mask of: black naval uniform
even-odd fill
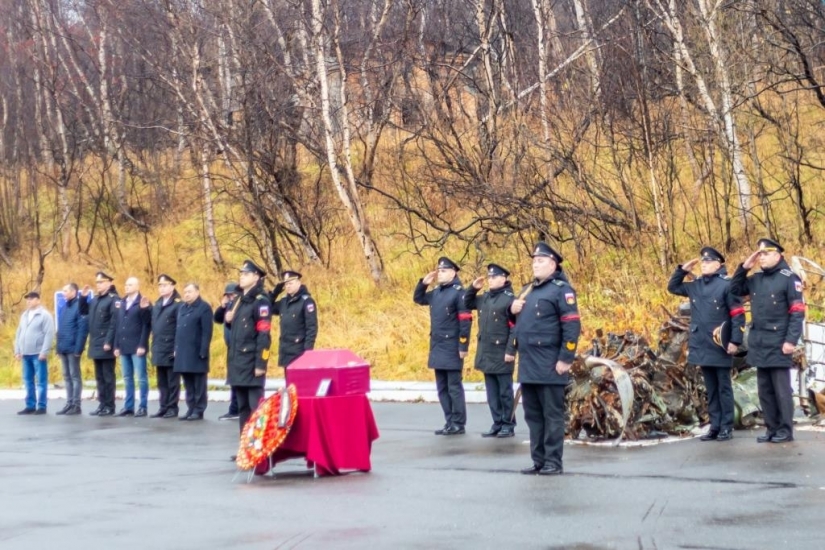
[[[759,441],[788,441],[793,439],[793,415],[794,409],[789,369],[793,366],[792,355],[782,354],[783,343],[797,344],[802,334],[805,310],[802,292],[802,283],[798,276],[791,271],[786,261],[782,259],[772,268],[747,276],[747,270],[740,264],[733,276],[731,286],[733,292],[740,296],[750,296],[752,321],[748,341],[747,363],[757,368],[758,394],[767,429],[766,437]]]
[[[161,296],[153,306],[151,314],[151,322],[152,342],[151,347],[152,363],[156,367],[157,381],[159,393],[159,408],[154,417],[177,417],[180,391],[180,374],[174,371],[175,355],[175,338],[178,312],[181,302],[181,296],[176,289],[166,302]]]
[[[683,281],[689,273],[680,264],[670,278],[667,289],[672,294],[689,298],[691,311],[688,362],[701,367],[706,387],[710,420],[710,430],[705,439],[716,439],[721,433],[724,439],[728,438],[733,430],[734,418],[734,398],[730,372],[733,358],[725,349],[714,343],[713,331],[725,322],[730,323],[731,334],[730,343],[740,346],[743,339],[745,312],[740,299],[730,291],[730,279],[724,266],[712,275],[700,276],[689,282]]]
[[[287,295],[277,301],[278,286],[272,296],[273,314],[280,316],[280,330],[278,352],[278,366],[286,367],[306,351],[314,349],[318,331],[318,325],[317,306],[305,285],[301,286],[294,296]]]
[[[478,310],[478,320],[479,328],[477,338],[478,343],[475,359],[475,369],[484,373],[487,398],[493,421],[491,429],[483,435],[490,436],[501,434],[502,438],[514,432],[515,422],[512,416],[514,398],[513,385],[514,361],[505,362],[504,354],[515,355],[515,350],[510,337],[512,322],[509,308],[515,298],[510,280],[501,289],[489,290],[478,298],[478,290],[471,286],[466,289],[465,304],[468,310]]]
[[[256,376],[255,369],[266,370],[270,353],[271,339],[271,304],[268,296],[263,287],[263,280],[259,280],[256,285],[237,298],[230,327],[230,343],[228,351],[228,382],[234,388],[238,401],[239,424],[242,429],[263,396],[266,375]]]
[[[120,300],[116,289],[113,284],[105,294],[94,297],[89,307],[89,338],[88,355],[94,363],[99,405],[98,409],[89,413],[94,416],[114,415],[115,409],[115,361],[114,350],[116,302]],[[104,350],[104,345],[108,345],[110,350]]]
[[[520,294],[526,302],[517,318],[512,334],[519,358],[518,380],[521,385],[525,419],[530,433],[531,456],[535,471],[551,468],[561,470],[565,429],[565,387],[568,382],[568,373],[559,375],[556,371],[556,365],[559,360],[569,363],[573,362],[581,329],[580,317],[577,307],[576,293],[560,269],[544,280],[532,283],[532,287],[526,296],[527,286]]]
[[[423,280],[419,280],[414,292],[414,303],[421,305],[429,305],[431,326],[428,367],[435,370],[436,383],[439,400],[445,417],[445,427],[436,433],[463,432],[466,421],[466,407],[462,378],[463,360],[458,353],[468,351],[472,318],[472,314],[464,304],[464,290],[457,276],[452,282],[440,285],[428,292]]]

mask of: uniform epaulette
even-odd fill
[[[558,286],[561,287],[565,286],[567,283],[564,281],[560,279],[554,279],[552,282]]]
[[[304,294],[303,296],[302,294],[302,299],[305,300],[309,299],[311,297],[308,295]]]
[[[786,277],[790,277],[795,274],[792,271],[788,269],[783,269],[779,272],[782,274],[786,276]]]
[[[256,300],[268,299],[268,298],[265,294],[261,293],[256,296]]]
[[[464,290],[461,284],[455,283],[453,286],[454,289],[463,291]]]
[[[724,280],[730,280],[731,278],[731,276],[726,274],[719,274],[719,277]]]
[[[504,293],[509,296],[515,296],[513,292],[509,290],[505,290]]]

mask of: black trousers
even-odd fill
[[[485,374],[485,383],[487,399],[493,421],[493,428],[496,429],[506,428],[510,429],[514,427],[516,423],[512,416],[512,412],[514,399],[513,384],[513,373],[499,374]]]
[[[734,398],[730,372],[730,368],[718,367],[701,367],[707,393],[708,407],[711,431],[732,430],[734,422]]]
[[[793,414],[794,410],[793,395],[790,380],[790,368],[757,368],[757,382],[759,399],[768,433],[776,435],[793,435]]]
[[[97,386],[98,399],[101,408],[108,408],[115,411],[115,358],[110,359],[94,359],[95,374]]]
[[[563,446],[565,431],[565,387],[561,385],[537,384],[529,384],[523,383],[521,386],[525,420],[529,429],[530,439],[531,455],[534,465],[546,467],[551,466],[562,467]]]
[[[207,373],[182,373],[183,382],[185,387],[186,393],[185,392],[188,413],[195,414],[203,414],[207,407]]]
[[[264,395],[264,388],[260,386],[233,386],[237,399],[238,404],[239,424],[240,432],[242,430],[252,413],[258,406],[261,399]]]
[[[159,395],[159,412],[164,413],[171,410],[177,413],[180,394],[180,373],[175,373],[172,366],[156,366],[156,376]]]
[[[438,396],[445,418],[445,427],[453,426],[463,427],[466,423],[466,411],[465,396],[462,381],[462,370],[451,370],[435,369],[435,374]]]
[[[231,415],[238,415],[238,403],[236,393],[234,387],[230,387],[230,402],[228,412]]]

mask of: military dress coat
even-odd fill
[[[684,281],[689,272],[678,266],[668,282],[668,291],[672,294],[689,298],[691,311],[688,363],[704,367],[713,367],[730,368],[732,364],[732,356],[723,348],[713,341],[713,331],[724,322],[731,322],[731,333],[730,342],[738,346],[742,343],[745,323],[745,311],[740,298],[731,292],[731,281],[724,266],[712,275],[700,276],[689,282]]]
[[[577,299],[575,291],[562,271],[557,271],[545,280],[533,283],[521,291],[519,295],[524,296],[525,304],[516,319],[515,326],[512,332],[514,346],[517,351],[519,359],[518,382],[530,384],[566,385],[568,381],[568,373],[560,374],[556,373],[556,365],[559,360],[570,363],[574,360],[581,329],[580,316],[577,307]],[[531,290],[525,295],[529,286]]]
[[[178,310],[182,302],[179,292],[175,289],[168,302],[164,306],[164,298],[160,298],[154,303],[151,313],[151,332],[152,336],[151,351],[152,364],[156,366],[169,367],[173,366],[175,361],[174,353]]]
[[[181,302],[177,310],[176,330],[174,340],[175,352],[174,373],[201,374],[209,372],[210,347],[213,329],[213,313],[210,305],[199,297],[190,304]]]
[[[115,319],[116,312],[115,303],[120,300],[113,284],[106,294],[95,296],[90,303],[88,319],[89,335],[88,358],[100,360],[114,359]],[[104,350],[104,345],[110,345],[110,350]]]
[[[314,349],[318,331],[318,325],[317,306],[306,287],[303,284],[294,296],[287,295],[277,301],[273,300],[273,314],[280,316],[280,329],[278,353],[278,366],[286,367],[306,351]]]
[[[467,308],[464,302],[464,290],[457,276],[452,282],[436,286],[433,290],[427,291],[427,287],[421,279],[414,290],[414,303],[430,307],[430,346],[428,360],[428,367],[432,369],[447,370],[463,370],[463,360],[458,353],[468,351],[472,319],[472,314]]]
[[[466,309],[471,310],[478,310],[478,323],[477,346],[475,360],[475,369],[487,374],[510,374],[514,372],[515,361],[505,362],[504,358],[505,354],[515,355],[516,352],[510,336],[514,318],[510,312],[510,306],[515,298],[510,280],[502,288],[490,290],[479,297],[478,290],[471,286],[466,289],[464,298]]]
[[[257,285],[238,297],[233,308],[233,317],[230,323],[230,340],[227,363],[228,373],[227,380],[230,386],[255,387],[264,387],[266,376],[255,376],[255,369],[266,371],[271,348],[271,303],[267,293],[263,290],[263,282],[259,281]]]
[[[782,345],[787,342],[796,345],[802,335],[805,313],[801,279],[791,271],[783,258],[777,265],[772,268],[757,272],[748,277],[746,269],[740,264],[735,272],[731,282],[732,292],[739,296],[750,296],[752,321],[748,339],[748,352],[746,361],[749,365],[760,368],[788,368],[793,366],[792,355],[782,354]]]

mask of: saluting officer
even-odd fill
[[[278,353],[278,365],[285,368],[306,351],[314,349],[318,331],[317,307],[306,286],[301,283],[302,274],[296,271],[289,270],[282,273],[282,281],[277,284],[271,294],[271,299],[273,306],[273,314],[280,316],[280,331]],[[285,290],[287,295],[279,300],[278,296]]]
[[[263,278],[267,273],[250,260],[245,260],[239,271],[239,294],[231,310],[227,311],[224,319],[230,328],[230,340],[227,363],[228,371],[228,384],[234,388],[238,400],[239,426],[241,431],[263,396],[271,342],[271,304],[268,296],[263,287]]]
[[[668,283],[668,291],[672,294],[689,298],[691,315],[688,362],[701,367],[707,393],[710,428],[700,439],[704,441],[723,441],[733,439],[734,399],[730,373],[733,357],[743,340],[745,312],[740,299],[731,292],[730,278],[727,274],[724,256],[712,247],[702,247],[699,257],[677,266]],[[729,335],[725,339],[725,348],[715,345],[713,334],[722,325]],[[684,281],[696,263],[700,263],[701,276],[692,281]]]
[[[472,320],[472,314],[466,307],[464,301],[464,290],[457,275],[460,267],[448,258],[440,257],[437,264],[437,270],[429,273],[417,283],[414,293],[414,303],[421,305],[429,305],[431,326],[428,367],[435,370],[438,395],[446,421],[443,428],[435,431],[435,435],[456,435],[465,433],[466,415],[465,395],[462,380],[463,361],[467,354]],[[432,290],[427,292],[428,286],[437,280],[438,285]]]
[[[89,328],[89,338],[88,355],[94,362],[99,407],[89,414],[93,416],[111,416],[115,414],[115,358],[114,351],[116,303],[120,301],[113,282],[113,278],[100,270],[96,275],[95,281],[97,293],[90,304],[88,320]],[[89,292],[89,287],[85,286],[81,294],[85,298]]]
[[[152,363],[156,368],[157,385],[159,392],[159,410],[150,416],[153,418],[174,418],[178,417],[180,389],[180,373],[176,373],[174,369],[175,359],[175,341],[178,311],[181,305],[181,297],[175,287],[176,283],[175,279],[165,274],[161,274],[158,278],[158,285],[159,297],[152,307],[151,316],[151,331],[152,335],[151,352]]]
[[[518,381],[521,385],[525,419],[529,429],[532,466],[520,471],[524,474],[559,475],[563,473],[562,455],[565,432],[565,387],[568,382],[568,372],[574,359],[581,330],[576,294],[562,270],[563,257],[543,241],[535,246],[532,256],[533,282],[525,287],[511,305],[511,312],[517,316],[513,336],[519,359]]]
[[[482,433],[482,437],[511,437],[515,435],[515,424],[512,414],[514,398],[513,381],[515,351],[510,338],[510,332],[513,325],[509,308],[515,298],[509,278],[510,272],[497,264],[492,263],[487,266],[488,291],[478,298],[478,293],[483,287],[485,277],[477,277],[465,292],[465,305],[468,310],[478,310],[479,329],[477,338],[478,344],[475,359],[475,369],[484,373],[487,398],[493,421],[491,428],[486,432]]]
[[[757,438],[757,442],[785,443],[793,440],[793,416],[794,408],[790,378],[790,369],[793,365],[792,354],[802,334],[805,311],[801,279],[791,271],[782,254],[784,250],[777,241],[764,237],[757,242],[758,248],[736,269],[731,284],[732,292],[739,296],[750,296],[752,321],[748,341],[747,363],[757,368],[758,394],[767,430],[765,434]],[[747,272],[755,266],[757,259],[762,270],[748,277]]]

